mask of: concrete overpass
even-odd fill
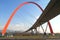
[[[45,23],[46,22],[47,22],[55,17],[60,14],[60,0],[51,0],[41,15],[37,20],[32,26],[31,28],[26,31],[26,32],[36,28]]]

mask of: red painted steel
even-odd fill
[[[48,24],[50,29],[51,34],[53,34],[53,30],[51,25],[49,21],[48,20]]]

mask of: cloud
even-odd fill
[[[30,27],[25,26],[22,22],[21,24],[13,24],[8,27],[9,30],[20,31],[25,31]]]
[[[1,26],[0,24],[0,29],[1,31],[4,27],[5,26]]]
[[[38,16],[35,18],[38,19],[40,17]]]
[[[16,30],[17,31],[22,29],[22,25],[20,24],[13,24],[15,25],[10,25],[8,29],[12,30]]]

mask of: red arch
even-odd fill
[[[31,3],[37,5],[43,12],[43,10],[39,5],[34,2],[23,2],[25,3],[20,4],[12,13],[9,18],[4,27],[2,31],[2,35],[4,35],[5,34],[8,27],[13,17],[16,13],[23,5]]]

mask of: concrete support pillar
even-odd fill
[[[37,28],[34,29],[36,35],[38,33],[37,30]]]
[[[31,34],[34,34],[33,28],[31,31]]]
[[[37,34],[37,28],[31,30],[31,34]]]

